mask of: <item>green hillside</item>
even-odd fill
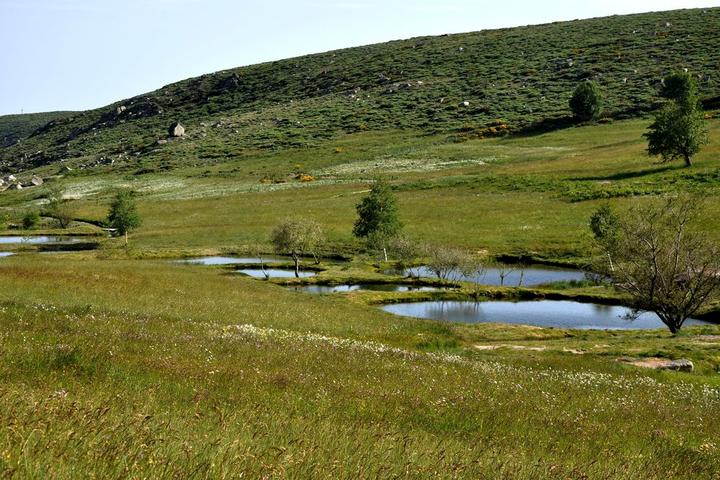
[[[98,109],[54,120],[37,129],[17,145],[0,149],[0,168],[6,172],[27,169],[63,160],[87,170],[112,163],[114,170],[135,170],[144,163],[167,169],[182,164],[223,162],[262,150],[311,147],[347,133],[393,129],[413,130],[423,134],[446,134],[452,140],[565,125],[568,121],[567,101],[576,83],[593,78],[603,87],[606,97],[605,117],[618,118],[638,117],[657,106],[657,91],[662,77],[674,68],[686,68],[697,76],[702,96],[710,100],[720,95],[720,8],[630,15],[434,37],[423,37],[337,51],[218,72],[169,85],[159,90]],[[166,137],[169,124],[179,120],[187,129],[186,141],[159,145],[157,141]]]
[[[0,116],[0,148],[5,148],[14,145],[20,140],[24,139],[31,135],[34,131],[51,121],[69,116],[74,112],[61,111],[59,112],[51,112],[27,114],[11,115]]]

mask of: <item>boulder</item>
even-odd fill
[[[170,137],[183,137],[185,134],[185,129],[183,125],[182,126],[179,122],[175,122],[169,126],[168,135]]]
[[[661,358],[644,358],[640,359],[636,358],[624,358],[619,360],[634,366],[659,370],[668,370],[690,372],[694,371],[694,366],[693,362],[687,359],[683,359],[673,360]]]
[[[462,101],[464,102],[460,102],[459,107],[468,107],[470,106],[470,102],[468,101]]]
[[[34,174],[31,180],[31,184],[34,186],[40,186],[44,184],[44,180],[40,177]]]

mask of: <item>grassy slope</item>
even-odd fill
[[[280,287],[235,276],[229,278],[212,269],[133,261],[91,261],[72,256],[7,258],[0,267],[0,334],[3,360],[0,364],[0,471],[25,477],[75,478],[93,473],[98,476],[169,477],[275,476],[341,478],[406,476],[456,478],[545,478],[711,478],[720,466],[716,443],[720,400],[716,377],[639,372],[614,361],[618,351],[650,356],[660,351],[681,356],[689,349],[707,349],[706,360],[718,349],[694,331],[671,340],[665,332],[618,333],[568,332],[519,327],[443,325],[394,317],[367,306],[334,297],[316,297],[287,291]],[[551,351],[473,351],[474,344],[551,345]],[[578,356],[561,349],[580,345],[589,352]],[[431,346],[454,353],[413,353]]]
[[[0,150],[0,164],[12,169],[33,167],[66,158],[72,165],[87,165],[92,172],[96,161],[104,156],[115,159],[114,169],[160,171],[190,164],[205,165],[233,160],[256,151],[315,146],[344,133],[395,128],[463,136],[472,134],[500,118],[514,131],[539,122],[553,122],[567,116],[567,101],[576,83],[592,77],[606,90],[606,114],[618,118],[638,115],[656,106],[659,81],[670,69],[687,68],[699,76],[703,96],[718,96],[720,8],[622,16],[447,36],[419,38],[361,47],[235,69],[191,79],[93,111],[79,113],[50,125],[40,134],[15,147]],[[188,139],[180,144],[154,145],[174,119],[182,121],[188,128]],[[460,101],[470,101],[470,107],[457,107]],[[116,115],[117,106],[127,109]]]
[[[51,121],[70,116],[73,112],[46,112],[42,113],[9,115],[0,116],[0,148],[4,148],[13,145],[18,141],[26,138],[36,130]]]

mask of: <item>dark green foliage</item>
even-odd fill
[[[577,86],[570,100],[569,104],[575,118],[581,121],[585,121],[596,120],[600,115],[602,108],[602,94],[598,85],[596,82],[589,81],[581,83]]]
[[[698,98],[698,91],[697,84],[689,72],[676,72],[664,78],[660,94],[665,99],[681,102],[693,101],[697,102]]]
[[[697,94],[697,87],[694,78],[685,72],[668,76],[665,80],[665,84],[662,94],[670,100],[657,112],[654,120],[645,136],[648,141],[648,154],[653,155],[660,155],[664,161],[671,161],[679,158],[683,159],[688,167],[692,165],[692,157],[700,151],[702,145],[708,143],[707,132],[704,117]]]
[[[40,217],[37,211],[30,211],[25,214],[22,219],[22,224],[23,228],[27,230],[30,229],[35,228],[38,224],[40,220]]]
[[[377,180],[373,185],[369,194],[356,207],[358,217],[354,225],[353,231],[353,235],[360,238],[377,237],[388,239],[398,234],[402,228],[402,224],[399,219],[398,212],[397,201],[393,192],[388,184],[381,180]]]
[[[590,219],[590,228],[596,240],[601,241],[610,239],[618,233],[619,225],[619,219],[612,210],[609,204],[604,204],[597,209],[592,215]]]
[[[711,8],[603,18],[438,37],[425,37],[343,50],[234,69],[179,82],[150,93],[49,123],[34,135],[9,148],[0,148],[0,167],[17,170],[64,160],[74,167],[87,163],[87,157],[110,156],[116,160],[112,169],[133,172],[149,166],[166,169],[199,162],[211,164],[233,159],[252,151],[310,147],[347,133],[396,129],[414,130],[426,134],[446,133],[461,138],[473,138],[463,132],[467,126],[481,132],[502,117],[510,132],[566,126],[569,95],[579,82],[591,79],[603,89],[606,115],[616,118],[642,116],[658,103],[658,80],[670,69],[680,64],[703,77],[698,89],[703,97],[720,96],[720,70],[720,8]],[[185,141],[156,145],[176,119],[188,128]]]
[[[119,191],[116,195],[111,204],[108,216],[108,223],[110,227],[115,229],[117,235],[125,235],[127,243],[127,234],[141,225],[141,219],[137,210],[133,192],[129,191]]]

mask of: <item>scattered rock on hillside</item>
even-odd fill
[[[470,102],[468,101],[462,101],[464,102],[460,102],[459,107],[468,107],[470,106]]]
[[[40,186],[44,184],[44,180],[40,177],[34,174],[31,180],[31,184],[34,186]]]
[[[169,126],[168,135],[170,137],[178,138],[176,137],[183,137],[185,134],[185,129],[183,125],[178,122],[175,122]]]

